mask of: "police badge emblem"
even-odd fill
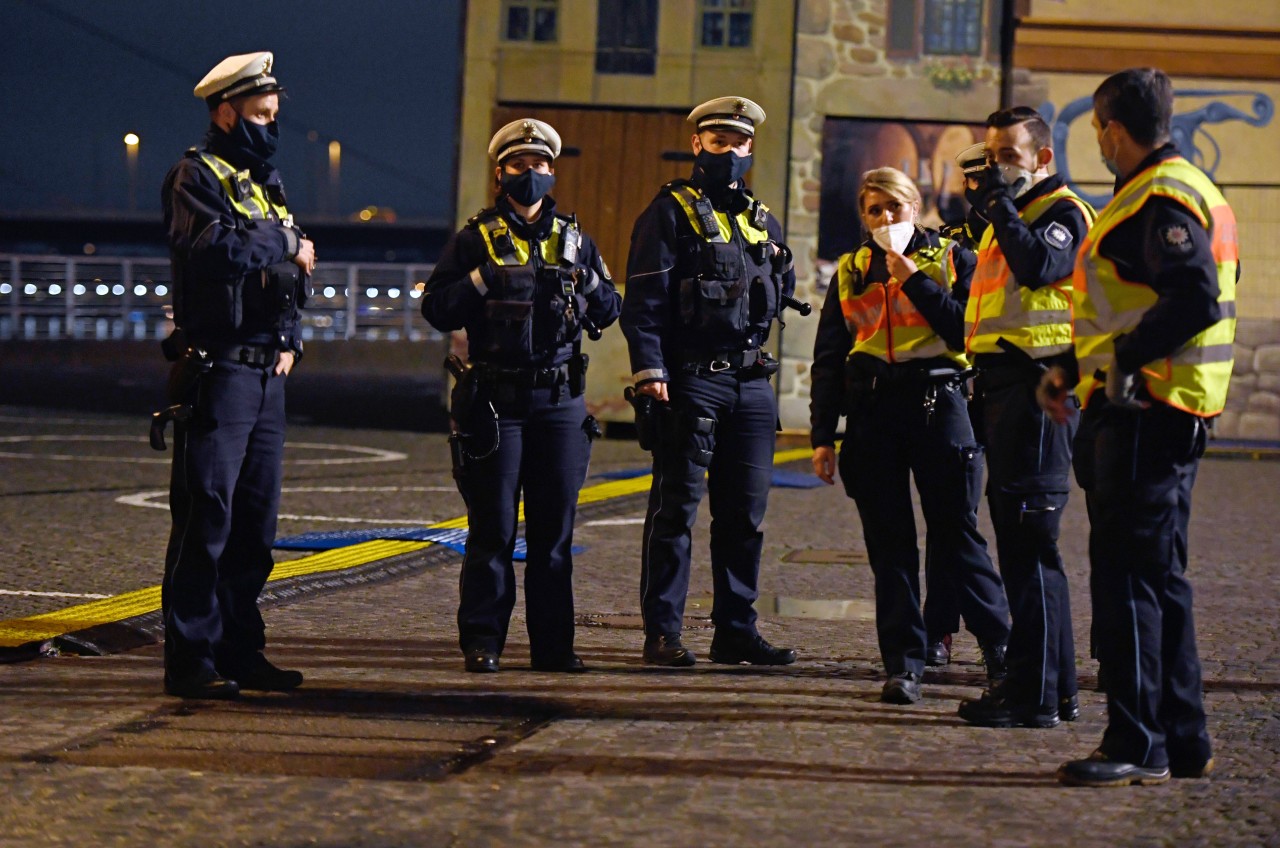
[[[1051,246],[1060,249],[1065,249],[1070,246],[1073,240],[1073,236],[1065,226],[1058,222],[1054,222],[1044,230],[1043,235],[1044,240]]]
[[[1183,224],[1171,224],[1160,229],[1158,234],[1163,247],[1170,253],[1185,253],[1190,252],[1193,246],[1191,234],[1187,226]]]

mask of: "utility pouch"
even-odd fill
[[[742,370],[741,375],[744,379],[770,378],[780,370],[780,362],[767,352],[762,352],[754,363]]]
[[[265,270],[265,274],[268,291],[272,297],[277,314],[290,314],[298,305],[300,285],[303,276],[300,267],[292,261],[285,261],[268,266]]]
[[[698,269],[701,276],[723,281],[738,281],[743,275],[743,255],[736,243],[704,242],[700,244]]]
[[[568,389],[571,397],[577,397],[585,392],[586,384],[586,376],[589,365],[589,355],[585,353],[575,353],[568,361]]]

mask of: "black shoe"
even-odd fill
[[[754,665],[787,665],[795,662],[797,655],[794,650],[772,646],[757,631],[745,635],[723,636],[718,630],[710,648],[709,657],[712,662],[724,664],[733,664],[748,663]]]
[[[1196,779],[1209,776],[1214,770],[1214,759],[1211,757],[1206,760],[1188,763],[1171,760],[1169,770],[1172,777],[1181,779],[1185,778]]]
[[[980,649],[988,680],[992,682],[1002,680],[1007,676],[1006,655],[1006,644],[979,644]]]
[[[269,691],[282,692],[294,690],[302,684],[304,679],[303,672],[278,668],[264,657],[261,653],[256,653],[251,659],[220,669],[223,676],[233,679],[241,690]]]
[[[925,658],[927,667],[943,667],[949,665],[951,657],[952,634],[946,634],[936,641],[931,641],[927,644]]]
[[[499,655],[494,651],[487,648],[475,648],[468,650],[465,654],[465,671],[475,673],[497,673],[499,669]]]
[[[1059,700],[1058,712],[1061,720],[1071,722],[1076,721],[1080,715],[1080,706],[1077,694],[1065,697]]]
[[[585,672],[587,669],[584,663],[578,655],[571,653],[566,657],[551,661],[536,660],[531,662],[532,670],[541,672],[562,673],[576,673]]]
[[[173,678],[166,674],[164,687],[166,694],[186,699],[229,700],[239,697],[240,687],[236,681],[222,677],[210,669],[189,677]]]
[[[978,699],[964,699],[958,709],[959,716],[971,725],[994,728],[1028,727],[1035,728],[1051,728],[1059,725],[1059,712],[1054,708],[1043,709],[1038,705],[1028,705],[1018,704],[1000,694],[999,690],[992,689],[986,692]]]
[[[920,679],[918,675],[910,672],[905,672],[893,676],[885,683],[880,698],[882,702],[897,704],[912,704],[921,699]]]
[[[1167,767],[1152,768],[1111,760],[1095,752],[1090,758],[1066,762],[1059,767],[1057,774],[1058,780],[1065,785],[1074,786],[1104,787],[1138,785],[1156,785],[1169,781],[1171,770]]]
[[[643,650],[643,658],[646,663],[671,667],[688,667],[694,665],[696,661],[695,655],[683,646],[678,635],[666,636],[660,636],[647,638]]]

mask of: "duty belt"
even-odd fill
[[[244,364],[254,367],[264,368],[271,365],[275,362],[277,351],[274,347],[248,344],[219,344],[203,346],[209,354],[211,359],[216,362]]]
[[[872,391],[891,387],[921,386],[938,385],[962,381],[973,375],[974,369],[961,370],[956,368],[938,367],[926,369],[899,366],[890,368],[882,373],[859,373],[854,368],[847,378],[849,381],[846,385],[855,390]]]
[[[568,380],[568,363],[543,369],[533,368],[504,367],[482,362],[473,362],[472,366],[476,369],[477,378],[481,380],[531,388],[548,388],[566,384]]]
[[[710,352],[685,352],[684,357],[684,369],[690,371],[705,370],[716,373],[749,367],[755,364],[760,358],[759,348],[740,351]]]

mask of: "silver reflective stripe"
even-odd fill
[[[1194,365],[1231,362],[1234,358],[1233,346],[1229,344],[1198,346],[1186,348],[1176,353],[1172,358],[1172,362],[1176,365]]]

